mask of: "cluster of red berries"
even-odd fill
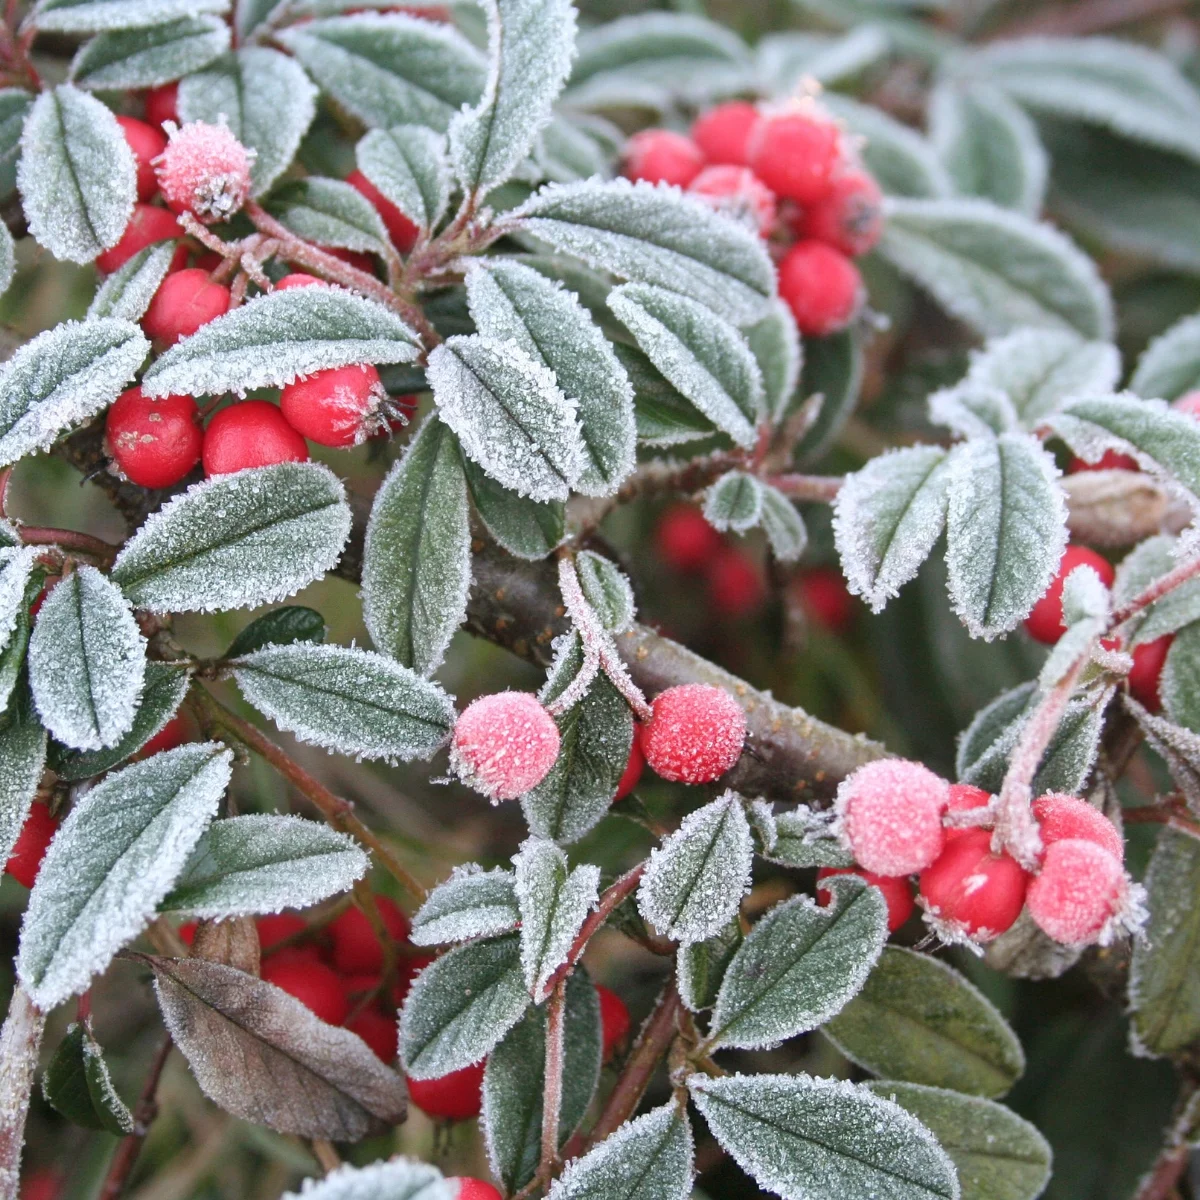
[[[851,259],[872,249],[882,232],[882,195],[875,181],[858,160],[851,143],[833,117],[811,96],[769,106],[737,101],[721,104],[701,115],[691,127],[690,136],[663,129],[649,129],[632,136],[625,149],[624,174],[630,179],[675,185],[715,207],[745,220],[769,243],[778,260],[780,294],[791,309],[802,334],[821,337],[848,326],[860,310],[864,297],[862,278]]]
[[[984,944],[1010,929],[1025,908],[1040,930],[1062,945],[1082,946],[1105,940],[1129,918],[1133,888],[1123,868],[1124,846],[1118,830],[1097,809],[1074,797],[1053,792],[1039,797],[1032,805],[1042,844],[1035,872],[1026,871],[1007,851],[993,852],[991,830],[980,825],[956,825],[951,814],[990,807],[993,798],[979,787],[948,783],[918,763],[891,759],[867,764],[848,777],[839,788],[836,809],[839,834],[861,869],[853,871],[882,889],[888,904],[890,930],[898,929],[913,911],[912,875],[917,877],[918,898],[928,923],[944,940]]]

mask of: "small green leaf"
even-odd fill
[[[422,906],[413,917],[410,939],[415,945],[434,946],[507,933],[516,928],[521,920],[515,889],[515,877],[512,872],[497,869],[485,872],[475,864],[455,869],[449,878],[431,891]]]
[[[26,118],[34,102],[34,96],[22,88],[1,88],[0,93],[0,199],[6,199],[15,191],[20,140]]]
[[[613,633],[623,632],[631,626],[636,615],[635,600],[631,583],[622,571],[608,559],[593,551],[585,550],[576,555],[575,563],[581,588],[585,598],[607,630]]]
[[[89,321],[110,317],[135,322],[143,316],[169,269],[177,249],[177,241],[170,240],[154,244],[141,250],[104,280],[98,289],[87,314]]]
[[[286,606],[271,611],[251,621],[235,638],[222,657],[226,659],[238,658],[269,645],[286,645],[298,642],[323,643],[327,635],[327,629],[323,616],[315,610],[304,606]]]
[[[43,1075],[42,1092],[47,1103],[74,1124],[120,1136],[134,1132],[134,1117],[113,1086],[100,1044],[94,1039],[89,1021],[68,1026],[66,1033]]]
[[[759,364],[763,379],[765,404],[767,412],[773,420],[779,421],[786,415],[795,395],[804,358],[804,352],[792,312],[783,301],[776,299],[770,302],[766,314],[759,321],[743,330],[751,350]]]
[[[468,484],[478,515],[495,541],[509,553],[524,559],[534,561],[547,557],[565,538],[565,507],[562,501],[535,501],[506,489],[469,458],[461,456]]]
[[[705,496],[704,516],[713,527],[722,532],[731,531],[742,533],[756,526],[761,521],[764,499],[764,487],[756,477],[741,471],[731,471],[719,478],[708,490]]]
[[[388,129],[370,130],[356,145],[357,166],[371,183],[410,220],[427,234],[442,218],[449,202],[450,182],[445,156],[445,139],[432,130],[416,125],[401,125]]]
[[[81,46],[71,63],[70,77],[77,86],[95,90],[141,89],[161,86],[207,67],[230,48],[230,27],[220,18],[204,16],[185,16],[177,20],[145,28],[112,30],[100,34]]]
[[[378,211],[368,199],[347,182],[312,175],[302,180],[289,181],[273,191],[266,207],[285,227],[298,236],[319,245],[381,254],[391,241]]]
[[[790,499],[774,487],[767,485],[763,487],[763,506],[761,523],[775,559],[783,563],[795,563],[801,558],[807,546],[808,536],[803,519]]]
[[[830,836],[828,825],[823,822],[813,822],[809,809],[802,807],[775,815],[776,837],[774,846],[763,854],[770,861],[796,868],[850,866],[854,862],[837,837]]]
[[[683,1004],[693,1012],[700,1012],[711,1008],[715,1003],[728,968],[743,941],[740,920],[735,917],[721,932],[706,940],[681,946],[676,955],[676,982]]]
[[[451,1185],[435,1167],[406,1158],[377,1162],[361,1168],[345,1163],[319,1180],[305,1179],[300,1192],[287,1192],[281,1200],[455,1200],[453,1193],[458,1184]]]
[[[1133,391],[1147,399],[1155,398],[1171,401],[1192,390],[1200,389],[1200,314],[1180,320],[1151,342],[1138,361],[1130,385]]]

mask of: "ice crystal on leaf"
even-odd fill
[[[415,945],[430,946],[459,942],[506,933],[517,927],[521,918],[515,891],[515,878],[512,872],[499,869],[486,871],[474,864],[455,869],[449,878],[430,892],[425,902],[413,917],[410,939]]]
[[[321,1179],[306,1179],[298,1192],[288,1192],[282,1200],[455,1200],[456,1188],[433,1166],[403,1158],[398,1158],[361,1167],[343,1164]]]

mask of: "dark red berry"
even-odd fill
[[[1133,666],[1128,676],[1128,686],[1133,697],[1153,714],[1159,712],[1162,706],[1160,683],[1166,657],[1174,638],[1174,634],[1169,634],[1134,647],[1132,652]]]
[[[320,962],[285,958],[276,954],[263,963],[261,978],[288,993],[305,1005],[321,1020],[330,1025],[340,1025],[347,1017],[349,1008],[340,980],[336,973]]]
[[[130,221],[118,242],[96,258],[96,266],[106,274],[115,271],[146,247],[160,241],[183,237],[183,231],[174,215],[166,209],[138,202],[134,207]]]
[[[813,623],[835,634],[845,633],[853,623],[855,612],[855,602],[840,571],[832,566],[817,566],[805,570],[800,573],[794,585],[804,612]]]
[[[309,461],[308,450],[303,438],[288,423],[278,407],[264,401],[243,401],[223,409],[213,417],[204,433],[202,459],[206,475],[213,476],[227,474],[249,468],[260,467],[288,461],[297,462]]]
[[[614,991],[602,985],[595,985],[599,1002],[602,1030],[602,1058],[606,1061],[610,1058],[614,1050],[627,1038],[631,1025],[631,1018],[626,1004]]]
[[[1117,470],[1140,471],[1140,466],[1136,459],[1129,455],[1113,450],[1107,450],[1095,463],[1090,463],[1077,456],[1072,457],[1067,470],[1068,475],[1087,471],[1110,470]]]
[[[1045,644],[1055,644],[1066,630],[1062,617],[1062,591],[1067,575],[1080,566],[1088,566],[1094,569],[1105,586],[1111,586],[1114,579],[1114,570],[1110,563],[1092,549],[1083,546],[1069,545],[1064,552],[1058,572],[1045,593],[1036,603],[1024,623],[1027,632],[1036,640]]]
[[[691,138],[710,163],[745,166],[748,161],[748,145],[751,134],[761,118],[756,106],[746,101],[732,101],[714,107],[696,119],[691,128]]]
[[[167,144],[167,138],[159,128],[131,117],[117,116],[117,120],[134,155],[137,167],[137,199],[144,201],[149,200],[158,191],[158,183],[152,160],[162,153]]]
[[[367,1008],[346,1022],[346,1028],[361,1038],[382,1061],[389,1064],[395,1060],[397,1052],[398,1032],[397,1022],[374,1009]]]
[[[948,795],[947,812],[963,811],[985,807],[991,802],[991,795],[981,788],[972,785],[959,783],[950,785]],[[945,838],[948,844],[950,839],[959,835],[968,829],[980,827],[978,826],[958,826],[946,822],[945,829]]]
[[[722,537],[705,518],[699,509],[691,505],[680,503],[668,507],[659,518],[655,532],[655,542],[659,555],[670,569],[683,573],[701,571],[723,547]]]
[[[133,387],[122,393],[110,408],[106,418],[105,443],[109,453],[124,476],[139,487],[164,488],[172,486],[185,477],[200,460],[203,435],[198,422],[198,411],[193,397],[180,395],[154,399],[145,396],[140,387]]]
[[[378,410],[385,397],[378,372],[373,365],[361,364],[323,370],[286,385],[281,391],[280,408],[290,425],[307,438],[322,445],[343,448],[359,444],[366,440],[379,424]]]
[[[169,346],[193,334],[204,325],[227,312],[231,298],[230,290],[222,285],[212,282],[207,273],[199,268],[190,268],[167,275],[158,289],[141,321],[143,330],[154,340]]]
[[[630,794],[637,786],[642,776],[645,765],[645,759],[641,749],[639,737],[635,736],[632,741],[628,760],[625,768],[619,780],[614,800],[619,800]]]
[[[180,925],[177,931],[178,935],[185,945],[190,946],[194,943],[195,936],[198,926],[198,922],[192,921]]]
[[[448,1121],[460,1121],[478,1117],[482,1107],[482,1086],[485,1064],[481,1062],[435,1079],[427,1080],[407,1079],[410,1102],[431,1117]]]
[[[990,847],[992,833],[983,829],[969,829],[948,841],[940,857],[920,875],[919,889],[923,904],[935,928],[949,940],[966,937],[978,943],[990,940],[1012,927],[1023,906],[1030,875],[1007,853],[993,854]]]
[[[1056,842],[1068,839],[1080,839],[1093,842],[1104,849],[1120,862],[1124,860],[1125,847],[1121,835],[1115,826],[1099,809],[1076,797],[1061,793],[1047,793],[1033,801],[1032,810],[1038,824],[1044,851]]]
[[[722,545],[719,551],[710,560],[706,569],[707,594],[713,610],[722,616],[735,619],[745,617],[755,612],[766,599],[766,585],[758,565],[738,547]]]
[[[848,874],[858,876],[882,892],[887,908],[887,924],[889,932],[895,932],[904,925],[913,912],[915,904],[911,881],[906,877],[893,877],[877,875],[859,868],[827,868],[818,869],[817,878],[818,882],[829,877]],[[816,896],[819,904],[824,907],[832,901],[832,894],[829,889],[817,887]]]
[[[145,117],[147,122],[156,127],[160,127],[167,120],[179,123],[179,117],[177,105],[179,83],[171,83],[147,91],[145,98]]]
[[[803,221],[803,236],[827,243],[844,254],[852,257],[866,253],[878,242],[883,226],[883,196],[874,179],[866,172],[855,170],[838,175],[832,182],[827,193],[805,210]]]
[[[162,729],[145,743],[135,756],[140,760],[164,751],[176,748],[188,740],[190,731],[186,718],[181,714],[170,719]]]
[[[779,294],[791,310],[801,333],[810,336],[825,336],[844,328],[856,315],[863,301],[864,291],[860,274],[852,261],[839,251],[822,242],[811,239],[795,243],[779,265]]]
[[[380,192],[361,171],[355,170],[346,177],[346,181],[370,202],[379,214],[396,249],[403,253],[409,253],[419,236],[419,227],[414,223],[393,203]]]
[[[48,805],[41,801],[35,801],[18,836],[4,870],[25,887],[32,889],[48,847],[58,828],[59,822],[51,813]]]
[[[662,129],[646,129],[630,138],[625,146],[623,174],[630,179],[687,187],[704,167],[704,157],[699,148],[685,135]]]
[[[281,943],[286,941],[291,945],[291,940],[305,933],[308,927],[304,919],[297,914],[285,912],[267,915],[257,918],[255,923],[261,949],[264,955],[270,953]]]
[[[842,142],[840,129],[828,116],[802,101],[800,106],[764,116],[754,127],[748,141],[749,164],[759,178],[777,195],[808,206],[817,202],[827,193],[842,156]]]
[[[358,907],[349,907],[330,924],[329,933],[333,941],[333,964],[339,972],[346,975],[378,974],[382,970],[384,959],[384,950],[367,918]],[[396,943],[407,941],[410,929],[408,917],[386,896],[375,896],[374,900],[383,924]]]
[[[30,1172],[21,1181],[19,1200],[59,1200],[67,1181],[65,1176],[56,1170],[48,1168],[42,1168]]]

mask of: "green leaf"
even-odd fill
[[[763,487],[763,505],[761,523],[775,559],[783,563],[795,563],[801,558],[807,546],[808,537],[804,521],[791,500],[775,488],[768,485]]]
[[[47,1010],[86,989],[119,950],[140,933],[175,880],[216,809],[231,775],[232,752],[212,742],[186,745],[124,768],[90,790],[70,811],[46,853],[24,915],[16,973],[36,1005]]]
[[[249,623],[234,639],[223,656],[226,660],[236,658],[270,645],[285,645],[297,642],[322,643],[328,634],[323,616],[315,610],[304,606],[286,606],[271,611]]]
[[[312,176],[304,179],[289,181],[273,191],[266,207],[285,227],[303,239],[325,246],[380,253],[390,244],[389,236],[377,209],[356,189],[344,181]]]
[[[457,1186],[444,1179],[435,1167],[406,1158],[396,1158],[359,1168],[347,1163],[340,1166],[320,1180],[306,1179],[300,1192],[287,1192],[281,1200],[454,1200],[453,1193]]]
[[[402,14],[364,14],[294,25],[277,33],[275,38],[293,53],[331,97],[368,126],[386,128],[403,124],[425,125],[444,132],[462,105],[476,103],[484,88],[486,71],[483,58],[464,38],[448,27]]]
[[[495,940],[472,942],[450,950],[423,971],[413,983],[400,1016],[400,1053],[407,1074],[414,1079],[434,1079],[482,1060],[523,1016],[530,1002],[520,967],[520,938],[514,934]]]
[[[764,487],[756,477],[741,471],[729,471],[710,486],[705,495],[704,516],[713,527],[722,532],[729,531],[743,533],[759,524],[762,516],[764,497]]]
[[[1011,401],[1003,391],[962,382],[954,387],[941,389],[929,396],[928,403],[930,418],[935,424],[946,427],[960,437],[988,439],[1017,429],[1017,416]]]
[[[767,82],[763,93],[774,96],[792,92],[809,77],[827,85],[851,79],[887,55],[891,49],[890,40],[883,29],[875,25],[862,25],[841,36],[789,31],[767,34],[756,43],[756,67]]]
[[[984,335],[1001,335],[1022,326],[1075,330],[1088,338],[1107,337],[1112,331],[1112,302],[1093,262],[1068,239],[1051,227],[982,200],[895,200],[889,202],[884,233],[878,248],[882,255],[904,274],[927,290],[949,313]]]
[[[485,872],[474,863],[455,869],[449,878],[431,891],[422,906],[413,917],[410,939],[417,946],[433,946],[508,933],[519,925],[520,915],[515,889],[515,877],[512,872],[497,869]]]
[[[429,757],[446,741],[455,718],[452,701],[439,686],[393,660],[373,652],[343,647],[295,643],[284,646],[268,646],[239,659],[232,671],[246,699],[278,725],[301,740],[336,752],[365,758],[406,761]]]
[[[16,188],[16,175],[21,136],[25,121],[34,101],[34,96],[28,91],[18,88],[1,88],[0,93],[0,199],[7,199]]]
[[[821,396],[821,403],[815,419],[797,445],[795,454],[799,462],[818,461],[831,447],[857,405],[865,368],[863,337],[851,329],[816,340],[808,345],[797,397]]]
[[[204,13],[223,13],[229,9],[229,0],[38,0],[29,22],[42,32],[86,33],[157,26],[186,16]]]
[[[928,1129],[898,1106],[860,1086],[841,1081],[812,1078],[807,1075],[762,1075],[715,1078],[693,1075],[686,1081],[690,1094],[720,1144],[763,1187],[787,1200],[807,1200],[814,1196],[871,1197],[875,1200],[958,1200],[959,1189],[954,1166]]]
[[[574,255],[592,267],[608,270],[620,277],[673,290],[707,306],[731,321],[757,320],[775,291],[774,271],[762,243],[753,232],[701,202],[681,195],[677,190],[616,180],[608,182],[591,181],[545,187],[505,218],[560,251]]]
[[[218,124],[223,118],[241,143],[256,152],[250,169],[255,196],[264,194],[291,163],[315,115],[316,88],[295,61],[277,51],[258,46],[245,46],[180,81],[178,105],[181,120]]]
[[[606,629],[613,633],[622,633],[631,626],[636,615],[636,605],[631,583],[622,571],[608,559],[594,551],[584,550],[576,556],[575,563],[583,595]]]
[[[213,320],[160,356],[142,378],[146,395],[244,393],[261,387],[281,386],[318,371],[357,363],[404,363],[414,361],[419,352],[414,333],[400,317],[378,303],[334,287],[312,287],[274,292],[257,298]]]
[[[450,180],[445,155],[445,139],[430,129],[415,125],[401,125],[388,129],[375,129],[368,132],[356,145],[356,159],[358,167],[371,183],[408,218],[424,232],[429,233],[442,218],[449,202]]]
[[[861,992],[822,1030],[849,1059],[876,1075],[991,1097],[1004,1094],[1019,1077],[1026,1065],[1019,1041],[990,1002],[961,975],[937,959],[898,947],[887,947]]]
[[[0,858],[7,862],[31,809],[46,764],[47,736],[32,711],[32,706],[26,701],[13,707],[0,732]]]
[[[177,248],[177,241],[170,240],[151,245],[141,250],[105,279],[98,289],[87,314],[89,322],[111,317],[136,323],[143,316],[169,269]]]
[[[1130,383],[1130,388],[1140,396],[1171,401],[1190,391],[1200,389],[1200,314],[1180,320],[1151,342],[1138,361]]]
[[[700,1012],[713,1007],[730,964],[743,941],[740,921],[736,916],[722,931],[708,939],[679,947],[676,957],[676,982],[682,1002],[691,1012]]]
[[[65,1035],[44,1073],[42,1084],[43,1097],[50,1106],[74,1124],[120,1136],[134,1132],[134,1118],[113,1085],[100,1045],[94,1038],[89,1021],[69,1025]]]
[[[853,859],[845,849],[838,838],[830,836],[828,826],[822,821],[814,822],[808,808],[802,807],[775,815],[776,838],[772,848],[762,853],[768,860],[786,866],[801,868],[818,867],[839,867],[853,865]]]
[[[770,302],[765,315],[759,321],[743,330],[747,342],[759,365],[763,380],[765,408],[772,420],[779,421],[786,415],[797,389],[804,357],[803,349],[792,313],[783,301],[776,299]]]
[[[565,538],[565,508],[562,501],[534,501],[505,488],[466,456],[461,456],[467,481],[478,515],[495,541],[512,555],[529,560],[537,560],[547,557]]]
[[[307,463],[283,463],[202,481],[175,497],[149,519],[125,545],[113,566],[112,578],[137,607],[156,612],[205,611],[250,607],[282,600],[324,574],[336,563],[350,530],[351,516],[342,485],[326,467]]]
[[[635,420],[639,444],[666,447],[707,438],[717,433],[716,427],[694,407],[682,393],[666,379],[641,350],[616,342],[613,347],[634,388]]]
[[[71,63],[70,78],[77,86],[98,90],[142,89],[161,86],[207,67],[230,48],[229,26],[217,17],[185,16],[180,19],[146,28],[114,30],[100,34],[81,46]]]

